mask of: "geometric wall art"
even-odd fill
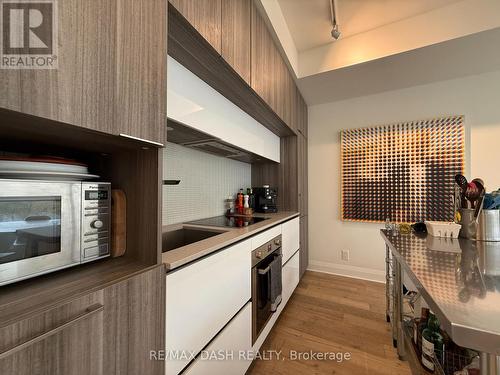
[[[343,130],[341,134],[341,203],[342,221],[383,222],[388,218],[393,222],[412,223],[425,220],[453,221],[454,215],[453,197],[455,188],[454,175],[464,172],[465,133],[462,115],[441,118],[401,123],[366,128]]]

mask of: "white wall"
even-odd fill
[[[241,162],[213,155],[172,143],[167,142],[164,150],[163,179],[181,179],[180,185],[163,185],[163,202],[162,219],[163,225],[175,224],[224,214],[224,200],[230,195],[236,196],[240,188],[246,189],[251,186],[251,164]]]
[[[340,163],[339,130],[344,129],[394,123],[400,121],[432,118],[445,115],[460,114],[465,115],[465,123],[467,128],[466,163],[469,176],[484,178],[488,190],[500,189],[500,71],[495,72],[425,85],[309,107],[309,229],[310,269],[375,280],[383,281],[385,276],[385,247],[378,231],[383,225],[346,222],[340,221]],[[350,260],[346,262],[341,260],[340,253],[341,249],[350,250]]]

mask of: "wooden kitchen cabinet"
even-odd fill
[[[298,208],[301,216],[308,215],[308,154],[307,139],[303,135],[299,133],[297,137],[298,143],[297,171],[298,193]]]
[[[168,0],[210,44],[221,55],[221,45],[222,39],[221,35],[222,23],[222,0]]]
[[[298,122],[298,130],[306,139],[308,136],[308,110],[307,105],[305,101],[299,92],[299,95],[297,96],[297,100]]]
[[[163,373],[163,362],[150,360],[150,350],[164,349],[164,324],[165,272],[162,264],[146,271],[86,295],[67,301],[52,301],[43,310],[30,312],[18,321],[10,322],[4,327],[0,321],[0,374],[33,375],[86,375],[135,374],[142,373],[159,375]]]
[[[291,87],[288,69],[276,45],[264,19],[257,8],[256,4],[252,1],[252,19],[251,30],[252,34],[251,41],[252,46],[251,53],[251,86],[255,91],[285,123],[290,126],[291,116],[291,103],[288,95],[288,91]]]
[[[307,268],[309,263],[308,258],[309,251],[308,250],[308,216],[301,216],[300,219],[300,253],[299,251],[300,257],[300,277],[302,277]]]
[[[296,89],[294,80],[271,34],[263,17],[257,8],[256,4],[252,1],[251,46],[251,86],[255,91],[290,128],[294,129],[294,113],[296,102]]]
[[[103,293],[100,291],[77,299],[8,326],[0,328],[0,374],[33,375],[72,375],[103,374],[104,346],[103,342],[104,316]]]
[[[222,0],[222,25],[221,29],[222,35],[221,54],[225,61],[250,85],[251,83],[251,18],[252,0]]]
[[[166,130],[166,100],[167,32],[167,2],[163,0],[116,0],[117,5],[116,62],[115,68],[111,73],[116,75],[115,99],[114,134],[122,134],[161,144],[165,144]],[[94,1],[99,4],[104,1]]]
[[[277,114],[278,98],[278,81],[281,73],[277,67],[277,52],[271,35],[267,28],[265,21],[259,12],[255,3],[252,1],[251,20],[251,87]]]
[[[164,322],[165,286],[165,270],[163,265],[159,265],[150,270],[118,283],[104,289],[103,295],[104,301],[104,319],[105,323],[103,332],[104,340],[104,374],[144,374],[159,375],[163,374],[164,366],[164,361],[150,359],[150,351],[156,351],[163,350],[165,345],[164,336],[165,326]]]
[[[51,70],[22,69],[0,70],[0,107],[15,111],[116,135],[122,134],[164,144],[164,129],[166,118],[166,34],[167,10],[165,0],[108,0],[96,1],[65,0],[56,2],[58,9],[58,49],[57,54],[58,68]]]

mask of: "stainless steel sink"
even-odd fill
[[[165,252],[176,249],[180,247],[204,240],[205,239],[216,236],[227,231],[224,230],[219,230],[200,228],[183,228],[171,231],[164,232],[162,236],[162,252]]]

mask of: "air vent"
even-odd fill
[[[230,146],[226,144],[213,140],[214,141],[199,142],[197,143],[185,144],[186,147],[194,148],[195,149],[220,156],[227,157],[236,157],[240,156],[244,153],[238,149]]]

